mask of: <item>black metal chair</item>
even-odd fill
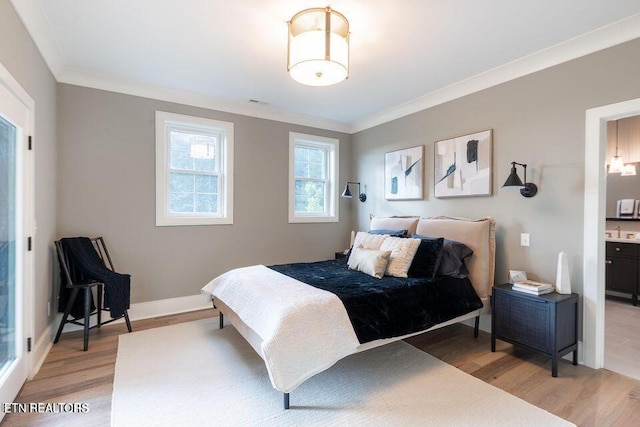
[[[132,332],[131,326],[127,311],[125,310],[123,316],[117,317],[107,321],[102,322],[103,301],[104,283],[93,280],[74,282],[71,277],[68,257],[63,248],[61,241],[59,239],[55,244],[57,254],[63,274],[66,276],[66,287],[72,291],[66,304],[65,311],[57,332],[54,343],[58,342],[65,324],[70,323],[82,326],[84,327],[84,351],[88,351],[89,330],[100,327],[124,317],[128,332]],[[99,237],[91,239],[95,249],[105,266],[115,272],[112,261],[102,237]],[[80,290],[84,290],[84,317],[83,322],[78,322],[79,318],[68,319],[73,306],[79,294]],[[93,288],[97,290],[96,310],[92,312]],[[90,327],[90,316],[95,312],[97,316],[97,323]]]

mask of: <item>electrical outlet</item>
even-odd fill
[[[530,234],[528,233],[521,233],[521,246],[529,247],[530,245]]]

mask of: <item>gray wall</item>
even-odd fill
[[[58,236],[85,235],[103,235],[111,250],[117,270],[132,274],[132,303],[197,294],[202,286],[214,277],[232,268],[259,263],[268,264],[328,259],[348,245],[352,207],[357,201],[340,198],[340,222],[323,224],[288,224],[288,157],[289,131],[295,131],[340,139],[340,182],[353,179],[348,173],[351,162],[350,135],[97,90],[62,84],[58,88],[59,133]],[[234,221],[233,225],[164,227],[155,227],[155,142],[154,115],[157,110],[234,122]]]
[[[640,39],[556,66],[352,135],[354,179],[368,185],[366,205],[358,205],[354,220],[360,229],[367,229],[370,212],[376,215],[404,214],[431,215],[442,214],[474,218],[490,215],[497,219],[496,283],[507,281],[507,269],[526,270],[531,278],[555,282],[557,255],[561,250],[568,253],[574,291],[582,292],[582,260],[584,200],[585,110],[591,108],[640,97]],[[433,148],[436,141],[489,128],[493,128],[493,195],[488,197],[438,199],[433,196]],[[423,144],[426,146],[426,197],[424,201],[385,201],[383,192],[384,152]],[[539,193],[528,200],[516,192],[500,188],[509,174],[511,161],[529,164],[527,179],[538,185]],[[520,233],[531,233],[531,247],[520,247]]]
[[[34,132],[35,144],[34,149],[35,161],[35,217],[37,224],[37,232],[34,243],[35,259],[34,331],[36,340],[41,336],[51,319],[47,317],[47,304],[52,294],[51,280],[52,274],[52,243],[55,237],[56,223],[56,160],[57,156],[56,137],[56,83],[46,64],[8,0],[0,0],[0,61],[35,102],[35,127]]]

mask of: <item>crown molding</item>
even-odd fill
[[[9,0],[25,27],[55,78],[65,69],[66,65],[60,48],[56,42],[50,24],[42,7],[41,3],[37,0]]]
[[[350,127],[348,123],[293,113],[281,110],[265,105],[225,100],[191,92],[135,82],[75,69],[68,69],[57,75],[57,82],[147,98],[242,115],[258,118],[346,133],[349,133]]]
[[[500,84],[604,49],[635,39],[640,37],[640,13],[629,17],[518,59],[490,70],[419,97],[413,100],[353,122],[350,127],[350,133],[356,133],[379,125],[453,100]]]
[[[110,91],[266,119],[353,134],[506,82],[640,37],[640,14],[634,15],[479,74],[452,84],[399,105],[350,123],[297,114],[262,105],[249,105],[241,102],[219,99],[199,94],[129,81],[70,68],[65,63],[60,47],[56,43],[50,26],[39,0],[10,0],[54,76],[58,82]]]

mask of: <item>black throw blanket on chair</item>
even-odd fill
[[[130,306],[130,275],[117,273],[112,271],[106,267],[89,238],[82,237],[60,239],[61,243],[68,260],[71,278],[76,283],[93,279],[104,284],[104,307],[110,310],[111,318],[121,317]],[[67,278],[61,265],[61,283],[58,310],[63,312],[73,289],[67,287]],[[76,319],[84,316],[84,293],[80,291],[70,312]],[[91,301],[91,312],[96,307]]]

